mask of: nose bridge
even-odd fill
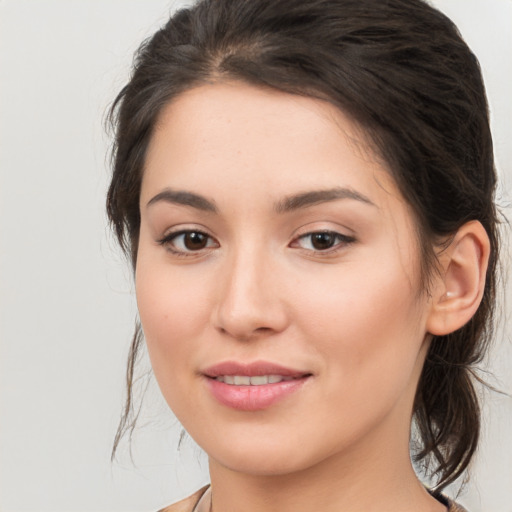
[[[263,333],[278,332],[285,328],[287,322],[285,308],[277,288],[278,273],[277,262],[268,251],[254,243],[248,243],[231,252],[224,262],[222,272],[219,273],[219,286],[220,294],[218,302],[215,321],[218,329],[239,339],[247,339]]]

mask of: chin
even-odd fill
[[[329,456],[329,454],[322,454],[312,446],[308,449],[304,442],[297,443],[290,439],[288,441],[269,438],[258,440],[253,437],[246,442],[237,442],[230,439],[215,442],[213,447],[209,444],[203,447],[212,461],[232,471],[255,476],[282,476],[303,471],[315,465],[323,459]],[[303,447],[298,450],[298,446]]]
[[[212,456],[211,458],[221,465],[232,471],[243,474],[263,477],[267,476],[270,477],[281,476],[297,472],[307,468],[308,464],[302,464],[298,461],[292,460],[286,456],[281,456],[275,453],[269,454],[260,450],[256,450],[258,453],[251,451],[226,454],[222,454],[218,460]]]

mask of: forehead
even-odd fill
[[[326,185],[344,185],[343,180],[377,182],[395,195],[397,190],[386,166],[370,148],[363,130],[345,114],[328,102],[308,97],[289,94],[268,88],[257,87],[240,82],[223,82],[201,86],[182,93],[165,107],[160,114],[147,153],[143,186],[160,178],[201,186],[229,175],[234,179],[231,184],[253,181],[259,178],[278,187],[278,181],[292,185],[311,187],[324,181]]]

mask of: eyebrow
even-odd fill
[[[329,189],[310,191],[289,196],[279,201],[275,206],[275,211],[279,213],[284,213],[316,205],[317,204],[344,199],[352,199],[376,207],[376,205],[366,196],[352,189],[343,187],[337,187]]]
[[[203,196],[191,192],[169,189],[171,188],[167,188],[149,200],[146,206],[148,207],[156,203],[161,201],[172,204],[177,204],[187,206],[207,212],[218,213],[218,209],[214,201],[208,199]]]
[[[335,188],[303,192],[286,197],[275,204],[273,209],[278,213],[285,213],[327,202],[344,199],[351,199],[376,207],[376,205],[366,196],[352,189],[343,187],[337,187]],[[148,207],[158,202],[163,202],[182,205],[194,208],[203,211],[214,213],[218,213],[218,209],[214,201],[203,196],[190,192],[170,189],[166,188],[149,200],[146,206]]]

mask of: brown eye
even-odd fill
[[[174,233],[171,233],[158,242],[173,254],[186,255],[195,252],[199,252],[205,249],[209,249],[219,247],[219,244],[210,236],[204,232],[191,230],[185,230]]]
[[[315,233],[311,234],[311,244],[314,249],[319,250],[325,250],[331,248],[335,244],[336,240],[336,236],[334,233],[326,232]]]
[[[331,253],[330,249],[336,250],[352,243],[356,240],[353,237],[345,235],[332,231],[320,231],[316,232],[312,232],[302,235],[292,243],[292,247],[298,247],[313,252],[327,252]]]
[[[202,249],[206,247],[208,242],[208,236],[203,233],[199,232],[192,232],[194,231],[183,234],[183,243],[186,249],[193,251]]]

